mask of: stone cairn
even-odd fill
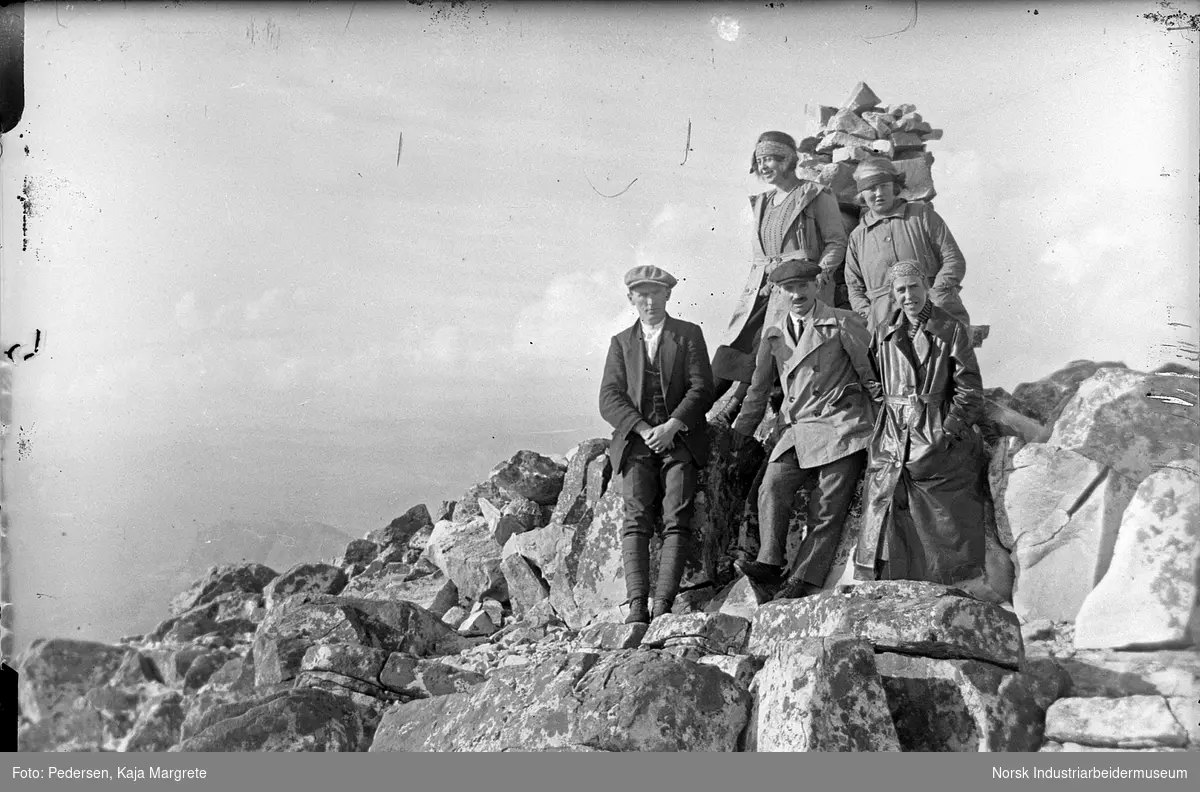
[[[847,233],[859,224],[861,208],[856,201],[857,194],[853,174],[859,163],[867,159],[882,158],[890,160],[906,178],[906,184],[899,196],[905,200],[931,203],[936,194],[932,173],[935,158],[927,149],[927,142],[941,140],[944,130],[930,126],[913,104],[883,105],[880,99],[865,82],[859,82],[839,107],[823,105],[806,106],[807,136],[798,142],[799,162],[797,173],[800,177],[829,187],[839,203]],[[991,329],[986,325],[972,325],[971,330],[974,347],[980,346]]]

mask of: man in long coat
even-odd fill
[[[873,437],[863,519],[856,552],[856,564],[875,569],[877,579],[911,579],[950,584],[982,575],[985,549],[982,440],[974,425],[982,413],[982,380],[966,327],[928,300],[924,268],[916,261],[901,261],[892,267],[892,291],[899,307],[888,322],[875,331],[871,350],[883,389],[884,407]]]
[[[691,520],[699,470],[706,465],[709,453],[706,414],[713,402],[713,379],[706,346],[700,326],[668,316],[665,307],[677,279],[658,267],[639,265],[625,275],[629,301],[638,312],[639,321],[612,338],[604,370],[599,400],[601,416],[615,428],[609,450],[613,470],[620,475],[626,517],[622,532],[622,552],[630,622],[644,622],[670,611],[688,556]],[[653,613],[648,612],[649,580],[649,543],[660,504],[664,531]]]
[[[865,464],[875,413],[871,392],[878,387],[868,353],[869,335],[862,320],[851,311],[833,308],[817,299],[819,266],[809,261],[783,262],[769,277],[789,299],[789,313],[764,329],[746,401],[732,428],[742,436],[752,435],[762,418],[774,379],[783,384],[784,398],[775,442],[759,492],[760,549],[756,560],[739,562],[738,568],[752,580],[769,585],[783,581],[786,534],[796,493],[807,481],[816,478],[808,503],[808,530],[786,582],[776,598],[805,596],[821,589],[830,570],[850,503]]]

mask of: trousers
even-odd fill
[[[625,519],[622,531],[622,549],[627,601],[649,597],[649,544],[660,507],[664,530],[655,596],[656,601],[673,602],[687,561],[691,535],[690,524],[694,508],[694,498],[698,475],[697,465],[684,444],[677,439],[672,450],[662,454],[654,453],[638,435],[632,435],[622,476]]]
[[[790,449],[768,465],[759,492],[759,525],[760,549],[757,561],[783,567],[788,525],[796,494],[811,477],[816,479],[808,501],[807,520],[808,532],[800,546],[789,577],[817,586],[823,585],[832,565],[848,511],[858,482],[866,463],[866,451],[858,451],[827,464],[813,468],[800,468],[794,449]]]

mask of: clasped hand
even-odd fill
[[[678,428],[670,421],[661,425],[652,427],[640,433],[649,448],[656,453],[662,453],[672,449]]]

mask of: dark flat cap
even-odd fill
[[[648,284],[658,285],[673,289],[677,282],[676,278],[661,268],[650,265],[642,265],[630,269],[623,278],[627,288],[632,288],[637,285]]]
[[[816,264],[806,259],[784,261],[769,275],[769,280],[777,285],[792,281],[804,281],[815,280],[822,272],[821,268]]]

